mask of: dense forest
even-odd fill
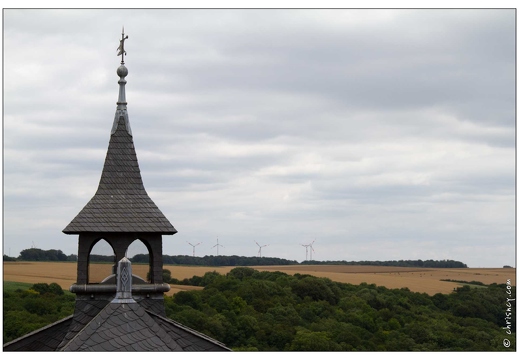
[[[183,291],[165,299],[166,313],[172,319],[221,341],[234,350],[251,351],[437,351],[488,351],[515,350],[515,324],[506,324],[507,297],[515,297],[515,287],[507,289],[505,284],[480,287],[462,286],[449,295],[439,294],[432,296],[403,289],[389,289],[371,284],[354,285],[334,282],[329,279],[297,274],[292,276],[279,272],[261,272],[245,267],[237,267],[224,276],[214,272],[184,280],[171,279],[172,282],[182,282],[205,287],[199,291]],[[29,289],[12,290],[4,288],[4,343],[28,332],[72,313],[74,296],[58,292],[55,285],[38,284]],[[508,349],[502,344],[505,338],[513,342]],[[511,317],[515,320],[515,305]],[[506,335],[507,325],[512,335]]]
[[[163,264],[168,265],[220,266],[250,266],[267,265],[271,266],[276,265],[295,265],[299,264],[308,265],[366,265],[389,266],[414,267],[435,268],[467,268],[467,265],[459,261],[451,260],[405,260],[383,261],[304,261],[300,263],[294,260],[289,260],[271,257],[249,257],[233,255],[231,256],[212,256],[196,257],[185,255],[163,255]],[[77,261],[77,255],[66,255],[60,250],[45,250],[34,248],[21,251],[19,258],[11,258],[4,255],[4,261]],[[114,256],[90,254],[90,261],[95,262],[114,262]],[[133,263],[149,263],[149,254],[138,254],[128,259]]]

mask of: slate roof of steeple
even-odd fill
[[[106,157],[98,189],[94,196],[63,231],[67,234],[78,234],[86,232],[150,232],[164,234],[176,234],[176,230],[151,199],[144,188],[130,127],[126,104],[124,87],[126,83],[125,77],[129,71],[122,64],[117,71],[120,78],[119,83],[120,87],[118,104],[115,116]]]

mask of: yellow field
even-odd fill
[[[406,287],[415,292],[424,292],[430,295],[438,293],[449,293],[460,284],[439,280],[444,279],[468,281],[478,281],[485,284],[498,283],[505,283],[509,278],[515,286],[515,269],[491,268],[447,269],[419,268],[379,266],[337,265],[295,265],[293,266],[282,266],[254,267],[258,270],[279,271],[292,275],[296,273],[309,274],[320,277],[326,277],[334,281],[358,285],[363,282],[389,288],[402,288]]]
[[[470,281],[478,281],[485,284],[498,283],[505,283],[509,278],[515,286],[515,269],[491,268],[457,269],[445,269],[369,266],[343,265],[288,265],[286,266],[253,266],[252,268],[262,271],[280,271],[292,275],[296,273],[309,274],[320,277],[326,277],[332,280],[345,283],[358,284],[364,282],[390,288],[401,288],[406,287],[413,291],[431,294],[439,293],[449,294],[458,284],[451,282],[439,281],[443,279]],[[68,289],[76,281],[76,263],[22,262],[3,262],[3,273],[4,281],[11,281],[33,283],[43,282],[47,283],[56,282],[64,289]],[[206,272],[215,271],[221,274],[227,274],[233,267],[217,267],[175,266],[165,265],[164,268],[169,269],[173,277],[180,280],[194,276],[203,276]],[[96,281],[100,281],[111,273],[111,265],[91,265],[91,277]],[[133,273],[145,278],[149,267],[144,265],[132,264]],[[200,287],[177,285],[171,285],[171,290],[166,294],[171,295],[181,290],[201,289]]]

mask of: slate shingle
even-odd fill
[[[93,197],[63,231],[67,234],[77,234],[85,232],[149,232],[174,235],[177,231],[148,195],[144,187],[133,142],[132,136],[127,132],[124,118],[120,116],[117,129],[111,136],[105,161],[98,189]]]

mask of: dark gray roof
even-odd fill
[[[88,301],[80,301],[76,300],[76,304],[72,322],[71,322],[67,332],[62,339],[61,343],[56,347],[55,351],[58,351],[68,343],[91,321],[100,311],[106,307],[109,302],[108,300],[100,300],[92,299]]]
[[[3,345],[3,351],[55,351],[67,332],[72,322],[73,317],[72,315],[65,318],[16,339]]]
[[[137,303],[119,303],[111,302],[78,333],[74,338],[61,348],[62,351],[226,351],[230,350],[217,341],[203,334],[197,332],[171,320],[153,313],[146,310]]]
[[[151,317],[138,303],[115,303],[111,302],[95,317],[67,344],[60,350],[65,351],[182,351],[182,349]]]
[[[165,234],[175,234],[176,230],[147,194],[142,180],[132,137],[126,129],[126,117],[120,116],[115,130],[111,135],[107,153],[98,189],[94,196],[63,231],[67,234],[77,234],[85,232],[149,232]]]

